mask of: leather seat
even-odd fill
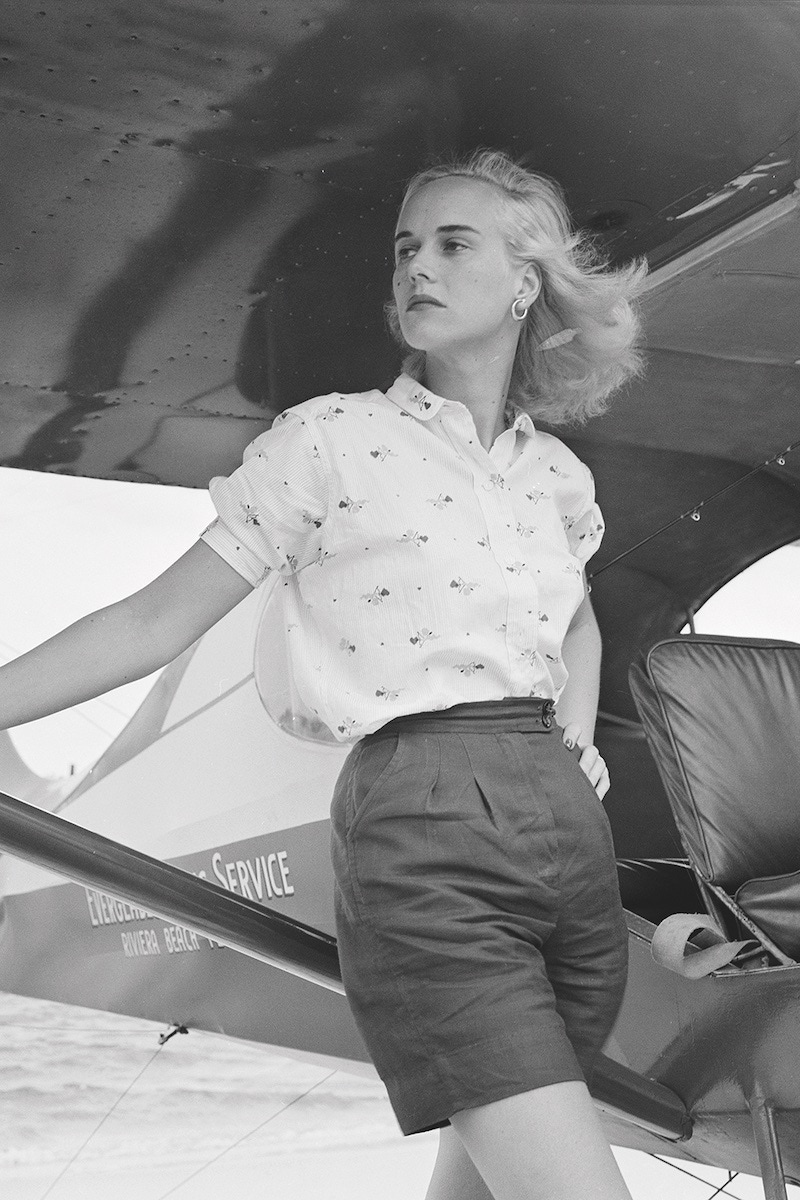
[[[781,641],[733,638],[714,635],[680,635],[654,645],[630,669],[631,688],[687,854],[711,913],[727,936],[754,933],[781,962],[800,960],[800,645]]]

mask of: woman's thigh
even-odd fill
[[[452,1127],[445,1127],[440,1132],[439,1149],[430,1183],[424,1200],[493,1200],[491,1193],[467,1152],[461,1139]]]
[[[571,1200],[575,1197],[590,1197],[594,1200],[632,1200],[604,1133],[586,1085],[579,1082],[563,1082],[517,1095],[474,1109],[453,1114],[452,1123],[494,1200]]]

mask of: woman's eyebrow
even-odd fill
[[[445,233],[470,232],[481,236],[479,231],[467,225],[454,224],[452,225],[446,225],[438,227],[436,233]],[[404,230],[398,232],[395,236],[395,241],[405,237],[411,237],[414,235],[409,231]]]

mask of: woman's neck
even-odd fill
[[[424,379],[425,386],[437,395],[464,404],[472,416],[480,442],[487,451],[504,428],[504,417],[513,363],[505,354],[483,361],[444,361],[429,353],[427,357]]]

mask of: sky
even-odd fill
[[[185,551],[215,515],[208,494],[203,490],[94,480],[0,468],[0,578],[0,663],[30,648],[88,612],[111,603],[145,585]],[[28,764],[43,775],[63,775],[91,764],[123,726],[153,684],[154,675],[74,709],[18,728],[13,739]]]
[[[89,611],[105,605],[141,587],[183,553],[214,516],[210,500],[204,491],[90,480],[0,468],[0,663],[26,650]],[[697,631],[800,640],[800,547],[790,546],[767,557],[714,597],[696,616]],[[87,767],[119,732],[151,686],[154,676],[66,712],[16,729],[12,736],[21,754],[33,769],[44,775],[60,775]],[[620,1151],[618,1156],[635,1200],[705,1200],[726,1177],[726,1173],[700,1168],[703,1184],[634,1151]],[[726,1193],[747,1200],[763,1195],[759,1182],[741,1176]],[[420,1144],[412,1160],[420,1177],[429,1169],[430,1149]]]

